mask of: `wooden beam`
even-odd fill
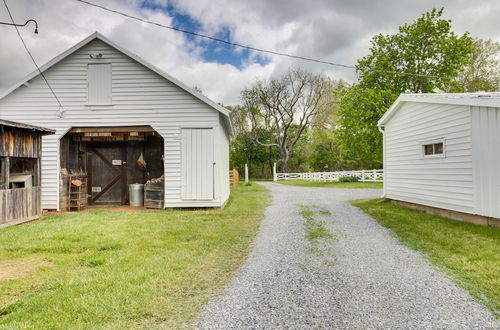
[[[122,126],[120,127],[75,127],[71,129],[68,133],[72,134],[73,133],[120,133],[141,132],[145,133],[150,132],[155,132],[153,128],[149,126]]]

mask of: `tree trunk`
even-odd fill
[[[284,153],[280,153],[281,155],[282,168],[282,172],[287,173],[288,173],[289,169],[289,165],[290,155],[286,150]]]

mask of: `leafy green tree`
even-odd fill
[[[473,49],[473,39],[466,33],[458,37],[452,30],[451,21],[442,18],[443,8],[439,10],[434,9],[430,12],[425,13],[411,24],[405,24],[399,27],[399,32],[391,35],[376,35],[371,42],[370,54],[359,60],[356,67],[361,85],[370,88],[379,88],[383,90],[391,90],[397,95],[404,92],[421,93],[440,91],[454,91],[461,90],[456,78],[461,74],[468,63]]]
[[[315,129],[312,133],[312,140],[310,144],[310,148],[312,151],[309,162],[314,170],[315,171],[335,171],[344,169],[344,166],[342,162],[338,147],[335,140],[334,131],[329,129]]]
[[[463,73],[460,83],[466,92],[489,91],[500,91],[500,43],[490,40],[474,39],[473,50],[471,54],[469,63]]]
[[[341,150],[341,155],[351,167],[360,168],[378,167],[382,165],[382,136],[377,127],[377,122],[401,93],[417,93],[443,91],[458,91],[462,90],[457,78],[462,73],[469,62],[472,51],[472,40],[467,33],[457,36],[452,30],[451,21],[442,18],[443,9],[425,13],[411,24],[403,24],[397,33],[390,35],[376,35],[372,40],[372,46],[368,55],[358,61],[356,68],[359,76],[359,83],[351,87],[348,91],[343,93],[339,105],[336,139]]]
[[[341,152],[344,162],[350,165],[353,169],[357,168],[361,169],[376,168],[382,166],[382,143],[381,134],[377,128],[377,122],[392,103],[397,96],[392,90],[383,90],[379,88],[364,88],[357,84],[345,92],[340,102],[340,105],[338,126],[335,132],[336,138],[341,148]]]
[[[255,135],[262,141],[266,141],[270,138],[270,133],[264,130],[260,130],[256,132],[241,132],[232,140],[230,151],[230,163],[231,168],[237,168],[240,173],[243,173],[245,163],[249,166],[250,177],[257,177],[261,178],[270,177],[272,174],[273,163],[280,157],[277,151],[272,148],[263,146],[255,142]]]

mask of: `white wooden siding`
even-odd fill
[[[101,105],[112,104],[112,65],[109,63],[105,63],[101,64],[88,64],[88,105]]]
[[[46,71],[45,75],[61,101],[65,110],[61,119],[58,115],[58,105],[40,76],[32,79],[29,87],[22,86],[0,100],[0,118],[56,129],[56,134],[43,137],[42,174],[42,201],[44,209],[58,209],[59,153],[59,140],[72,126],[104,126],[151,125],[164,139],[165,179],[165,207],[218,206],[221,202],[187,202],[181,199],[181,127],[219,127],[219,112],[177,86],[101,40],[95,39]],[[87,65],[99,61],[90,59],[88,54],[103,53],[102,62],[112,63],[113,78],[112,83],[113,105],[87,106]]]
[[[500,108],[484,107],[473,107],[472,112],[473,155],[474,193],[475,198],[474,209],[475,213],[486,216],[500,218],[500,112]]]
[[[219,113],[219,125],[216,136],[216,171],[216,195],[220,197],[221,205],[227,201],[230,195],[229,172],[229,144],[230,138],[228,134],[228,129],[225,125],[222,117],[223,115]]]
[[[191,200],[214,200],[214,146],[213,129],[195,129],[187,128],[182,130],[182,199]]]
[[[385,176],[385,194],[388,198],[464,212],[473,213],[474,207],[472,164],[471,113],[469,106],[406,102],[385,125],[385,162],[384,166]],[[422,143],[426,141],[444,138],[445,148],[445,158],[424,158],[422,154]]]

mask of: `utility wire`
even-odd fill
[[[347,68],[351,69],[355,69],[355,66],[336,63],[302,56],[285,53],[269,50],[258,48],[237,43],[226,40],[203,34],[171,26],[166,25],[148,20],[112,9],[84,0],[74,0],[94,7],[95,7],[129,18],[140,21],[144,23],[155,25],[160,27],[195,36],[226,44],[229,45],[254,51],[293,58],[308,61],[334,66]]]
[[[61,114],[62,112],[63,106],[56,94],[43,73],[34,58],[26,44],[18,28],[15,24],[16,24],[11,13],[7,3],[6,0],[3,0],[5,6],[10,18],[23,45],[26,51],[31,59],[33,63],[36,67],[38,71],[43,78],[46,84],[50,90],[59,105],[59,110]]]
[[[131,15],[123,12],[84,0],[74,0],[76,1],[91,6],[116,14],[132,19],[145,23],[172,30],[190,35],[207,39],[213,41],[218,42],[237,47],[264,53],[298,59],[313,62],[356,70],[356,66],[352,65],[343,64],[302,56],[279,52],[245,45],[237,43],[211,36],[163,24],[145,19],[140,17]],[[367,72],[383,72],[398,75],[444,79],[455,79],[458,77],[449,77],[414,73],[410,73],[386,70],[373,70],[367,70]]]

